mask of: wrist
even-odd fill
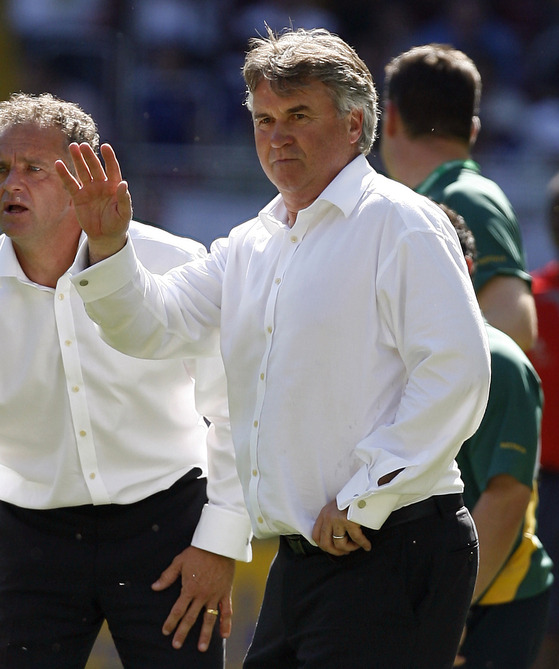
[[[108,239],[104,238],[101,240],[88,239],[88,257],[90,266],[95,264],[119,252],[126,245],[127,239],[127,235],[126,235]]]

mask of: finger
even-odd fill
[[[175,637],[174,642],[177,638],[181,638],[180,646],[186,637],[187,633],[195,622],[200,609],[200,605],[194,611],[191,598],[181,595],[174,604],[168,616],[163,624],[162,632],[165,636],[169,636],[175,632]]]
[[[323,534],[323,524],[320,515],[315,522],[311,535],[313,540],[316,544],[320,546]]]
[[[223,598],[220,604],[220,616],[219,620],[220,624],[220,636],[223,638],[227,638],[231,635],[232,627],[232,617],[233,613],[231,597],[228,596]]]
[[[193,603],[197,587],[196,582],[196,575],[192,574],[192,582],[184,584],[179,597],[176,601],[163,624],[162,631],[165,636],[170,636],[176,630],[178,625],[182,624],[186,620],[184,627],[184,634],[182,637],[181,646],[190,628],[194,623],[201,608],[201,604],[194,608]],[[180,567],[177,572],[174,562],[173,564],[163,572],[158,580],[151,586],[155,590],[163,590],[173,583],[180,572]]]
[[[106,181],[107,177],[100,159],[91,146],[86,143],[82,143],[79,148],[84,161],[87,166],[90,176],[90,180],[95,181]]]
[[[116,193],[117,199],[117,209],[123,220],[131,220],[133,212],[132,201],[127,182],[122,181],[118,184]]]
[[[339,541],[334,542],[333,535],[332,525],[329,523],[320,522],[322,523],[315,523],[315,525],[312,536],[314,540],[321,549],[333,555],[338,556],[346,555],[348,551],[345,550],[345,546],[338,546]]]
[[[348,536],[351,541],[359,547],[367,551],[370,551],[372,547],[370,542],[362,531],[361,527],[356,525],[348,528]]]
[[[162,572],[157,581],[156,581],[151,585],[152,589],[159,591],[167,588],[176,581],[181,572],[179,567],[173,562],[171,565]],[[195,580],[195,574],[191,577]]]
[[[208,648],[211,641],[214,627],[220,616],[219,611],[216,604],[216,607],[207,606],[203,614],[203,621],[198,643],[198,650],[205,652]]]
[[[68,193],[72,196],[80,189],[80,184],[69,170],[66,164],[61,160],[57,160],[55,163],[55,169],[62,182],[64,187]]]
[[[71,143],[69,146],[69,150],[74,166],[75,171],[79,182],[83,185],[91,182],[92,178],[89,169],[82,153],[82,148],[76,143]]]
[[[176,628],[172,643],[174,648],[181,648],[190,631],[196,622],[200,614],[202,609],[201,605],[191,602],[183,616],[177,620],[178,624]],[[215,624],[217,616],[204,612],[204,618],[202,628],[201,637],[204,630],[204,626],[213,628]],[[168,619],[172,618],[176,618],[175,614],[175,608],[174,606]],[[164,632],[168,628],[164,625]]]
[[[122,176],[120,166],[113,148],[108,144],[103,144],[100,150],[104,161],[107,178],[112,181],[118,182],[122,181]]]

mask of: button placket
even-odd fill
[[[110,503],[110,498],[100,475],[91,425],[79,352],[79,348],[76,344],[76,326],[72,309],[72,300],[70,279],[66,276],[62,276],[58,283],[55,295],[54,309],[59,341],[60,350],[68,391],[68,396],[78,455],[84,480],[89,489],[93,503]]]
[[[276,271],[270,287],[270,291],[264,314],[266,345],[259,372],[259,383],[257,389],[257,400],[253,417],[253,423],[250,440],[250,459],[251,475],[249,483],[249,497],[253,514],[259,526],[269,529],[259,504],[258,495],[258,489],[260,481],[260,472],[258,464],[258,448],[261,414],[266,394],[268,361],[272,349],[275,323],[275,315],[278,296],[287,270],[300,241],[300,237],[287,230],[280,251]]]

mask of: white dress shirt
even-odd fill
[[[450,222],[436,205],[402,185],[378,175],[362,155],[345,167],[314,203],[299,213],[291,229],[281,195],[276,197],[256,218],[232,230],[228,239],[215,241],[207,258],[172,272],[163,280],[149,275],[138,264],[131,241],[121,252],[73,278],[91,316],[103,326],[103,336],[115,346],[141,357],[166,357],[200,353],[213,341],[208,335],[221,325],[221,346],[228,378],[231,422],[239,472],[256,536],[299,533],[310,539],[314,523],[323,506],[334,499],[355,523],[378,529],[393,510],[436,494],[462,492],[463,486],[454,458],[462,442],[478,428],[486,405],[490,375],[489,355],[484,325],[459,244]],[[378,486],[381,476],[404,469],[387,485]]]
[[[226,384],[220,357],[191,360],[156,361],[135,359],[119,353],[101,340],[70,280],[70,271],[62,276],[54,289],[31,282],[21,269],[10,239],[0,235],[0,302],[4,307],[0,325],[2,381],[0,385],[0,499],[27,508],[42,509],[89,504],[130,504],[169,487],[188,471],[198,466],[206,476],[210,462],[209,499],[195,534],[193,545],[241,560],[250,560],[250,524],[236,472],[227,411]],[[194,241],[176,237],[152,227],[134,223],[130,233],[139,257],[152,271],[160,273],[192,259],[206,257],[206,248]],[[213,423],[209,431],[202,417],[206,416]]]

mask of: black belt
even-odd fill
[[[401,508],[391,513],[379,530],[371,530],[367,528],[363,528],[366,534],[371,532],[376,533],[404,523],[412,522],[433,515],[455,512],[464,506],[461,493],[444,495],[437,495],[424,500]],[[324,553],[322,549],[312,544],[302,535],[282,535],[280,539],[297,555],[310,555]]]

